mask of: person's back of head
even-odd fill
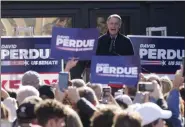
[[[53,90],[52,86],[44,85],[42,86],[40,86],[40,88],[38,90],[41,98],[44,99],[54,99],[55,97],[54,92],[54,88]]]
[[[10,96],[11,97],[15,99],[16,99],[17,95],[16,91],[14,90],[9,90],[7,91]]]
[[[77,88],[86,86],[86,82],[85,84],[84,80],[80,79],[73,79],[72,81],[71,79],[72,86],[78,87]]]
[[[43,100],[39,97],[35,96],[29,96],[31,97],[27,97],[22,103],[19,107],[17,111],[17,119],[18,125],[22,126],[20,127],[25,126],[30,126],[28,125],[32,123],[36,124],[36,115],[34,111],[36,104],[40,103]]]
[[[113,105],[100,105],[97,107],[97,111],[95,111],[91,119],[91,127],[112,127],[113,123],[113,119],[116,113],[120,111],[121,111],[120,107]]]
[[[36,88],[37,90],[40,86],[40,77],[39,73],[38,73],[35,71],[28,71],[26,72],[25,72],[22,78],[22,85],[25,86],[30,85]]]
[[[22,102],[23,100],[24,102],[24,99],[31,96],[35,96],[39,97],[39,93],[37,89],[35,87],[31,86],[21,86],[17,92],[17,99],[19,106]]]
[[[133,103],[131,99],[128,95],[119,95],[115,97],[116,102],[124,109],[129,108],[127,107]]]
[[[82,87],[78,88],[78,89],[80,97],[84,97],[85,98],[94,105],[97,105],[99,103],[94,91],[90,88],[88,87]]]
[[[160,78],[161,85],[162,87],[162,91],[164,95],[171,91],[172,87],[173,87],[173,83],[172,82],[168,76],[164,76]]]
[[[157,82],[161,87],[160,78],[157,74],[153,73],[150,74],[146,76],[148,82],[151,82],[155,80],[156,82],[157,80]]]
[[[36,105],[35,112],[37,119],[38,123],[43,127],[58,127],[56,126],[60,124],[60,126],[65,126],[66,123],[65,120],[67,116],[66,109],[65,111],[66,107],[65,109],[66,106],[59,102],[55,100],[46,99],[48,100],[43,100],[43,101]]]
[[[129,86],[125,86],[125,90],[124,90],[126,95],[127,95],[133,100],[134,100],[134,96],[135,98],[137,92],[137,88],[135,87]]]
[[[135,112],[128,112],[122,111],[115,115],[114,119],[114,123],[112,127],[142,127],[141,124],[142,119],[141,118],[139,114]]]
[[[89,83],[88,82],[87,86],[93,89],[99,101],[100,99],[101,101],[102,93],[102,85],[100,84],[95,84],[91,83],[93,84]]]
[[[65,108],[67,114],[67,118],[66,123],[67,127],[83,127],[81,120],[77,113],[72,109],[71,108],[66,106],[66,110]]]

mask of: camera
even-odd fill
[[[139,82],[138,85],[138,90],[142,92],[148,91],[149,92],[153,92],[154,90],[154,86],[152,82]]]

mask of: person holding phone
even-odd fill
[[[71,101],[66,100],[66,95],[65,91],[68,87],[69,86],[72,84],[70,80],[71,80],[70,70],[74,67],[75,67],[78,61],[79,60],[74,59],[76,58],[71,58],[73,59],[67,61],[65,68],[63,69],[64,71],[59,73],[59,78],[57,79],[59,79],[58,83],[54,85],[55,89],[55,97],[58,101],[63,102],[65,99],[66,103],[72,104],[69,102]]]
[[[175,77],[173,81],[173,88],[169,93],[169,95],[167,99],[168,108],[172,113],[172,117],[168,120],[170,121],[167,121],[170,126],[171,127],[183,127],[184,125],[183,126],[182,115],[180,113],[180,88],[183,84],[184,80],[183,73],[183,67],[182,65],[180,69],[176,71]]]

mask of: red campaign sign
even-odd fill
[[[7,88],[14,89],[19,89],[21,82],[21,80],[3,80],[1,81],[2,87],[3,88],[5,89],[6,87],[5,86],[9,85],[9,87]],[[58,82],[57,81],[56,79],[52,80],[45,79],[44,81],[43,79],[44,84],[47,85],[52,85]]]

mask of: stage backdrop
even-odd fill
[[[173,76],[177,69],[179,69],[179,68],[182,63],[182,58],[184,55],[185,41],[184,37],[175,37],[147,36],[128,35],[128,36],[131,40],[134,47],[135,53],[135,55],[140,55],[142,70],[142,72],[146,73],[150,72],[160,74],[166,74],[173,78]]]
[[[56,59],[51,59],[50,57],[51,37],[26,37],[20,38],[22,37],[18,38],[1,38],[1,83],[3,87],[11,88],[15,88],[15,89],[19,88],[20,83],[21,83],[20,79],[21,79],[23,73],[29,70],[37,71],[37,72],[41,74],[42,83],[47,84],[55,83],[58,77],[58,73],[61,69],[61,61]]]
[[[73,57],[74,57],[81,60],[91,60],[92,56],[95,55],[99,34],[98,30],[95,28],[84,28],[86,29],[80,28],[69,28],[53,27],[52,34],[51,54],[51,57],[54,58],[63,59],[67,60],[72,58]]]

